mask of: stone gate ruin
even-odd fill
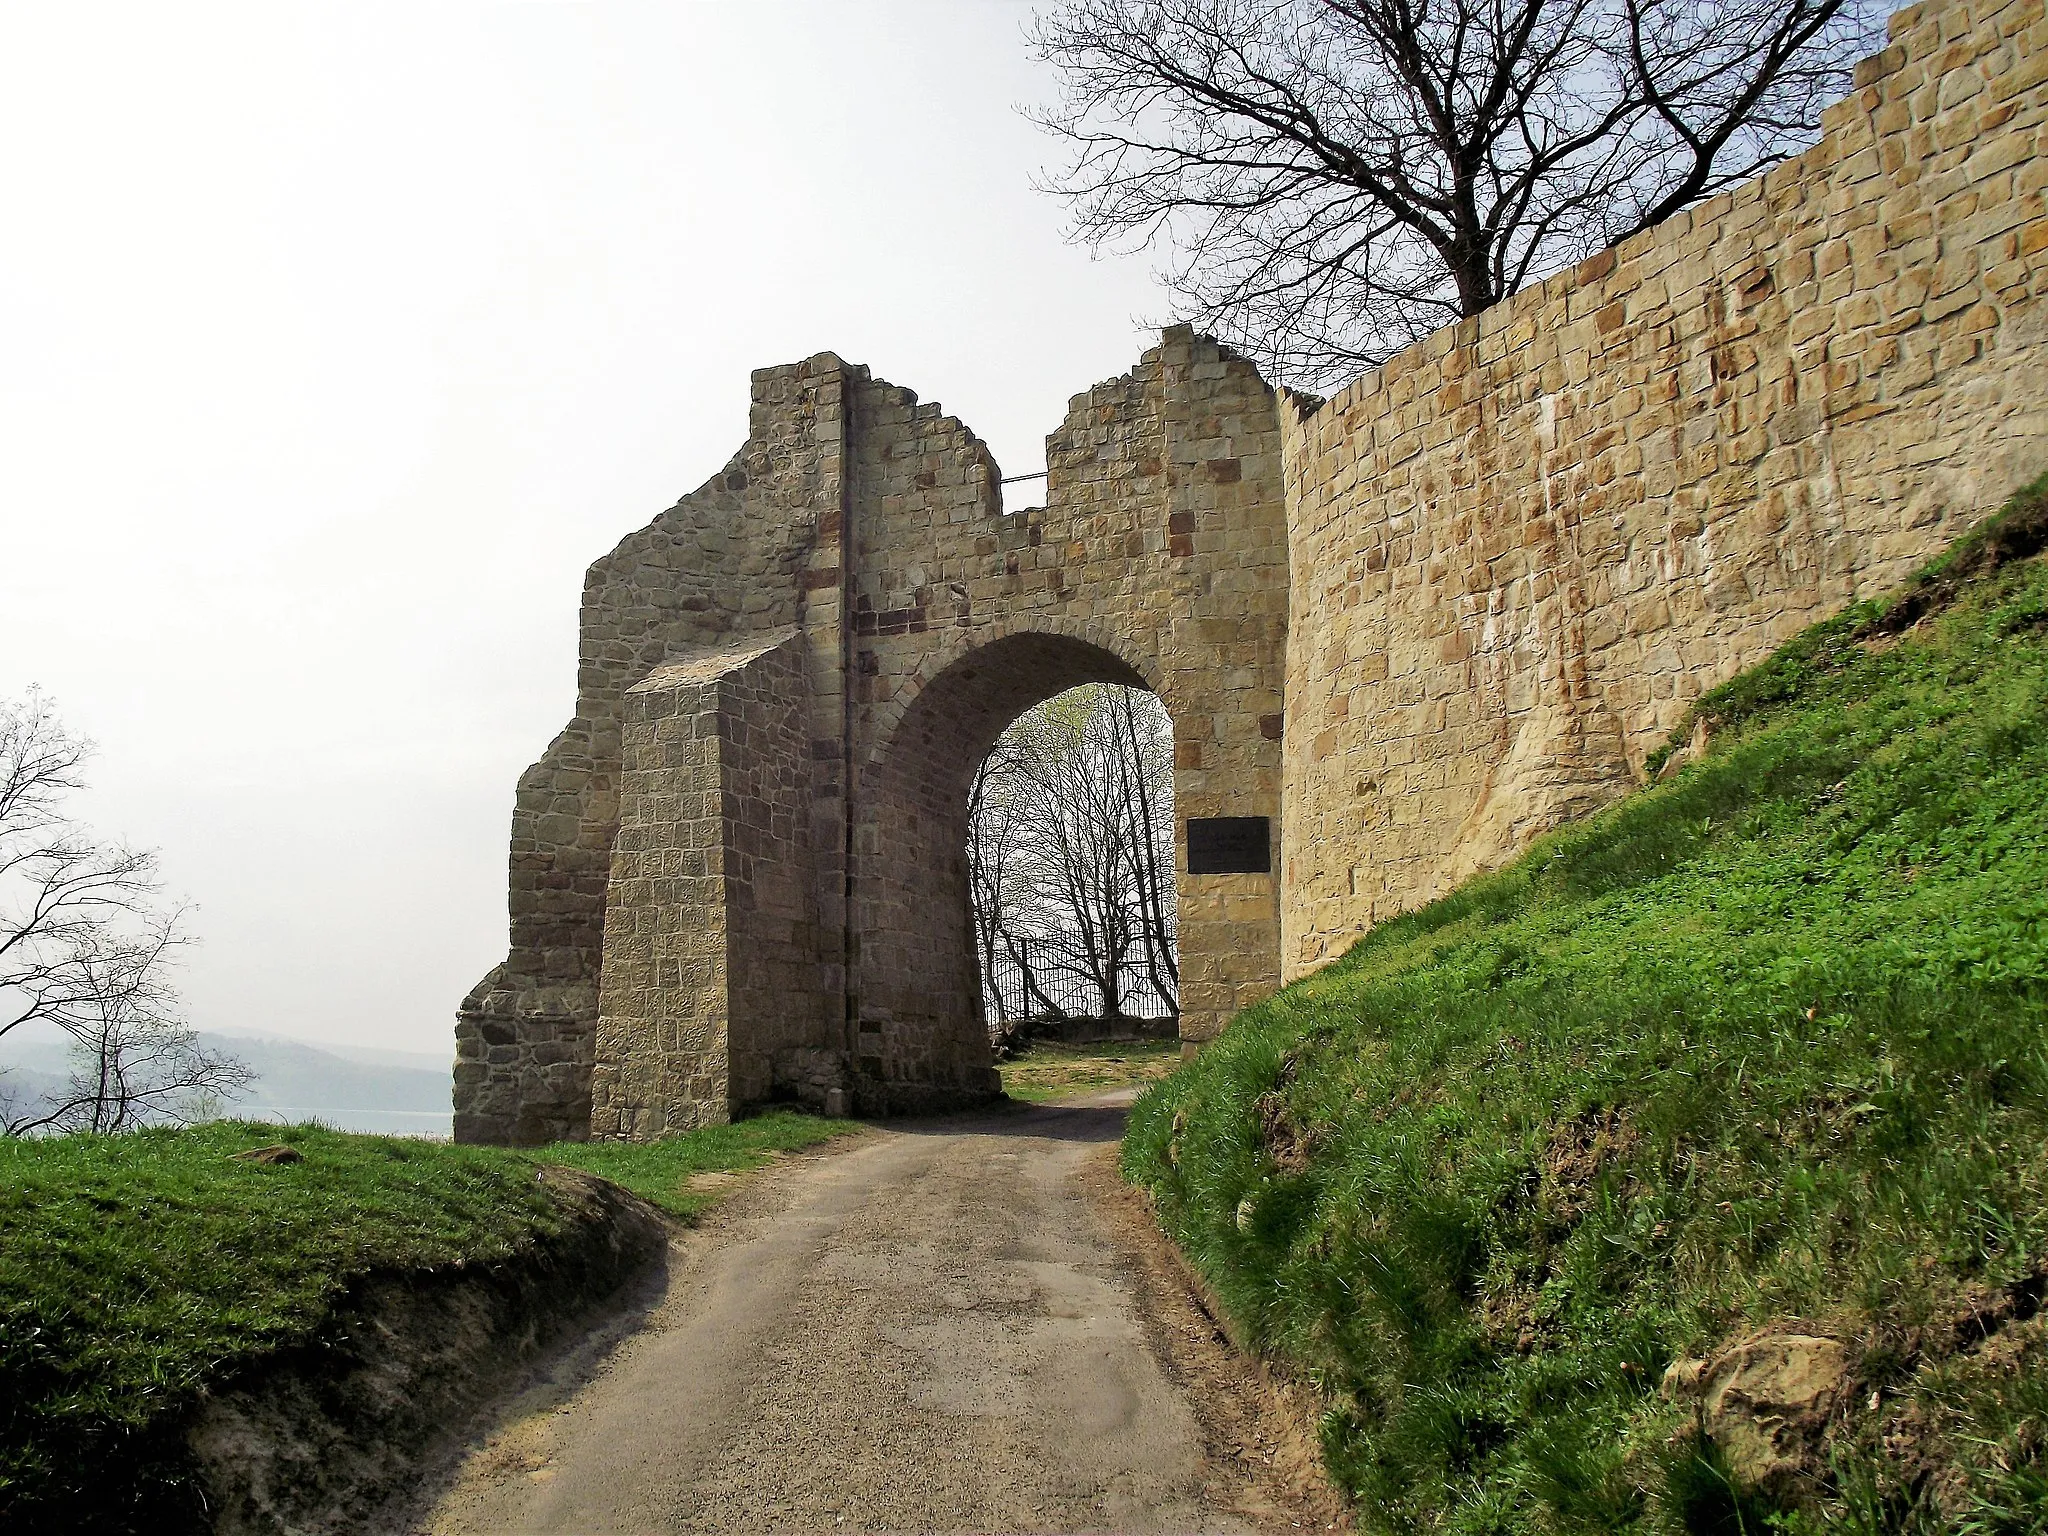
[[[1412,908],[1630,786],[1692,699],[1831,610],[1885,588],[2048,464],[2047,24],[2041,0],[1938,0],[1902,12],[1809,153],[1407,350],[1325,402],[1273,393],[1248,364],[1177,328],[1130,373],[1078,396],[1049,445],[1045,506],[1009,512],[991,456],[960,422],[829,354],[754,375],[749,441],[721,472],[591,568],[584,588],[576,717],[519,782],[511,840],[511,951],[457,1014],[456,1137],[487,1142],[662,1135],[774,1098],[865,1114],[947,1107],[992,1093],[963,870],[967,782],[984,751],[1023,708],[1079,682],[1119,681],[1155,690],[1174,720],[1184,1038],[1209,1039],[1236,1008],[1332,957],[1374,922]],[[1187,875],[1188,820],[1266,817],[1273,868]]]
[[[964,819],[971,774],[1002,729],[1030,705],[1079,683],[1108,681],[1152,688],[1175,720],[1177,816],[1263,817],[1277,830],[1287,582],[1277,399],[1251,367],[1182,328],[1127,374],[1078,397],[1049,445],[1045,506],[1008,512],[990,453],[957,419],[829,354],[754,374],[749,440],[722,471],[592,567],[584,587],[577,716],[520,782],[511,843],[512,954],[465,1002],[459,1016],[458,1137],[526,1142],[583,1134],[644,1137],[713,1121],[771,1097],[870,1114],[943,1107],[987,1098],[995,1089],[969,932]],[[1272,871],[1182,877],[1179,916],[1184,1030],[1199,1039],[1279,981],[1279,906]]]

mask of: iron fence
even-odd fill
[[[1086,946],[1078,934],[1055,933],[1000,939],[994,961],[983,977],[984,998],[991,1025],[1002,1026],[1032,1020],[1102,1020],[1109,1011]],[[1156,985],[1141,948],[1132,944],[1116,965],[1117,1016],[1133,1020],[1157,1020],[1173,1017],[1178,1010],[1170,979]]]

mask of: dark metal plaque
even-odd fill
[[[1268,817],[1221,817],[1217,818],[1190,818],[1187,823],[1187,870],[1191,874],[1271,873],[1270,823]]]

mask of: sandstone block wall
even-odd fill
[[[871,382],[856,392],[853,410],[853,632],[856,783],[854,926],[859,941],[856,1059],[887,1081],[941,1081],[954,1071],[986,1073],[964,864],[966,794],[973,771],[1001,729],[1032,703],[1079,683],[1105,681],[1153,688],[1174,722],[1179,845],[1189,816],[1267,815],[1277,828],[1287,589],[1277,400],[1252,366],[1179,326],[1129,372],[1074,398],[1061,428],[1048,437],[1044,506],[1005,510],[992,459],[964,425],[903,389]],[[1183,858],[1178,890],[1184,1038],[1210,1039],[1233,1011],[1278,985],[1279,898],[1275,875],[1187,876]]]
[[[804,653],[796,629],[706,649],[658,668],[625,697],[619,822],[610,868],[592,1087],[591,1134],[638,1139],[728,1121],[738,1108],[783,1094],[823,1108],[824,1090],[811,1082],[806,1054],[829,1045],[819,966],[811,865]]]
[[[823,1110],[828,1092],[844,1082],[844,1070],[820,1066],[815,1054],[841,1045],[842,1009],[828,1004],[828,979],[839,970],[840,954],[823,955],[817,911],[818,869],[811,842],[813,785],[805,645],[800,631],[720,679],[721,810],[726,877],[727,930],[730,936],[729,1013],[735,1024],[730,1051],[729,1109],[758,1104],[773,1098]]]
[[[1396,356],[1325,403],[1293,399],[1284,414],[1292,583],[1283,830],[1285,962],[1290,977],[1337,955],[1374,922],[1427,901],[1560,821],[1624,791],[1694,698],[1825,614],[1886,587],[2048,464],[2048,353],[2042,348],[2048,244],[2042,135],[2048,35],[2040,0],[1956,0],[1896,14],[1889,49],[1866,64],[1812,152]]]
[[[640,1138],[726,1120],[729,1108],[729,994],[731,950],[726,893],[726,824],[720,755],[721,714],[718,682],[730,659],[715,652],[712,660],[666,664],[625,694],[618,823],[610,862],[591,1111],[591,1134]]]
[[[754,374],[748,442],[723,469],[589,568],[582,593],[575,715],[518,783],[511,831],[509,881],[510,950],[457,1009],[456,1139],[527,1144],[588,1135],[608,878],[619,813],[619,774],[625,693],[665,662],[722,639],[792,627],[818,612],[836,615],[835,592],[812,585],[809,574],[820,557],[835,565],[843,443],[840,395],[844,364],[829,356]],[[839,696],[837,650],[830,647],[812,682],[812,708],[831,730]],[[840,779],[827,768],[813,777],[820,798],[840,794]],[[820,920],[829,923],[844,899],[835,887]]]

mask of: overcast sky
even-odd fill
[[[1029,186],[1053,147],[1014,110],[1051,89],[1020,38],[1029,7],[997,1],[310,7],[269,1],[248,7],[17,5],[0,18],[0,696],[40,684],[101,748],[86,809],[99,828],[160,849],[169,885],[198,905],[184,989],[195,1025],[409,1049],[450,1049],[454,1004],[505,951],[504,842],[515,778],[571,713],[576,608],[584,566],[715,471],[745,437],[748,370],[830,349],[943,403],[988,440],[1008,475],[1036,469],[1069,396],[1132,365],[1166,305],[1144,257],[1096,261],[1060,241],[1061,208]]]

